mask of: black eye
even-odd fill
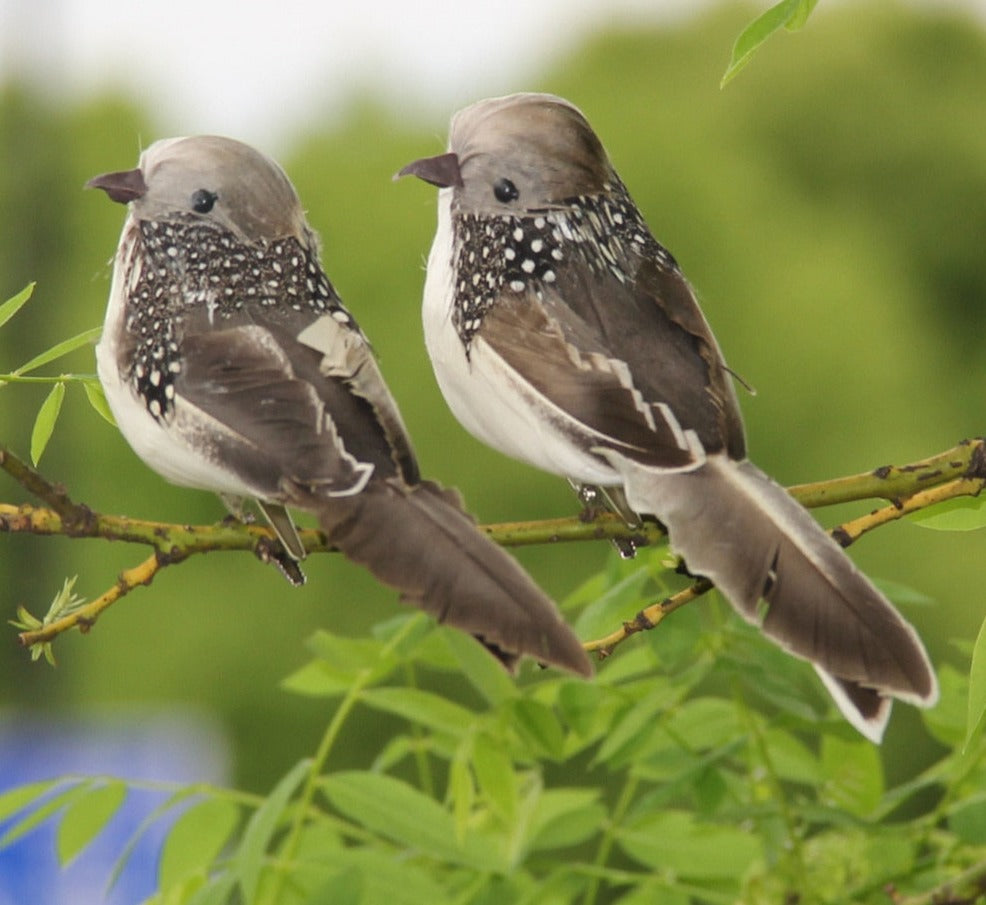
[[[505,177],[502,177],[494,183],[493,188],[494,194],[498,201],[504,203],[508,203],[519,198],[519,191],[513,182]]]
[[[198,213],[203,214],[209,213],[212,209],[218,197],[218,195],[205,189],[199,189],[193,193],[190,200],[192,209]]]

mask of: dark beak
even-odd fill
[[[145,196],[148,189],[141,170],[139,169],[102,174],[91,179],[85,184],[85,188],[98,188],[104,190],[111,200],[125,204]]]
[[[395,179],[409,175],[415,176],[433,185],[443,188],[454,186],[459,187],[463,186],[458,155],[452,152],[432,157],[419,159],[405,166],[395,175]]]

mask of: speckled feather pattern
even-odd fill
[[[483,318],[504,291],[520,294],[532,289],[541,300],[544,285],[556,282],[561,266],[585,266],[594,274],[609,272],[623,284],[631,281],[640,261],[648,258],[669,269],[678,269],[674,258],[651,234],[643,218],[622,184],[604,186],[605,194],[574,197],[565,201],[563,206],[517,215],[458,214],[453,217],[454,241],[453,265],[456,279],[452,320],[468,354],[473,336],[481,327]]]
[[[161,222],[153,220],[139,222],[138,245],[128,277],[128,299],[125,329],[134,338],[135,346],[126,376],[154,419],[167,418],[174,406],[175,380],[181,371],[181,340],[184,315],[193,307],[205,305],[210,322],[228,319],[232,314],[254,305],[267,310],[285,309],[331,315],[337,322],[359,329],[321,269],[316,255],[293,237],[244,245],[233,234],[196,221]]]

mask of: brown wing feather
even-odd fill
[[[298,378],[288,355],[268,331],[256,326],[240,326],[184,337],[185,362],[175,384],[181,405],[191,405],[212,420],[207,440],[215,457],[233,469],[259,496],[269,500],[283,500],[280,476],[330,493],[343,492],[360,482],[362,457],[355,454],[342,439],[376,431],[379,439],[375,465],[389,463],[388,449],[367,405],[360,403],[341,386],[334,387],[325,379],[317,389],[311,382]]]
[[[569,417],[561,425],[588,446],[612,445],[634,460],[661,468],[683,468],[696,461],[673,418],[641,397],[621,360],[608,357],[586,328],[562,304],[543,303],[530,293],[523,295],[507,295],[485,315],[480,332],[483,341],[542,396]]]

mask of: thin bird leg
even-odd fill
[[[622,488],[616,486],[608,487],[592,484],[585,484],[569,479],[569,483],[583,508],[579,518],[584,522],[589,523],[595,522],[602,513],[614,513],[630,528],[640,527],[642,518],[630,508]],[[642,536],[635,537],[613,537],[610,541],[623,559],[634,559],[638,547],[647,545],[648,541]]]

